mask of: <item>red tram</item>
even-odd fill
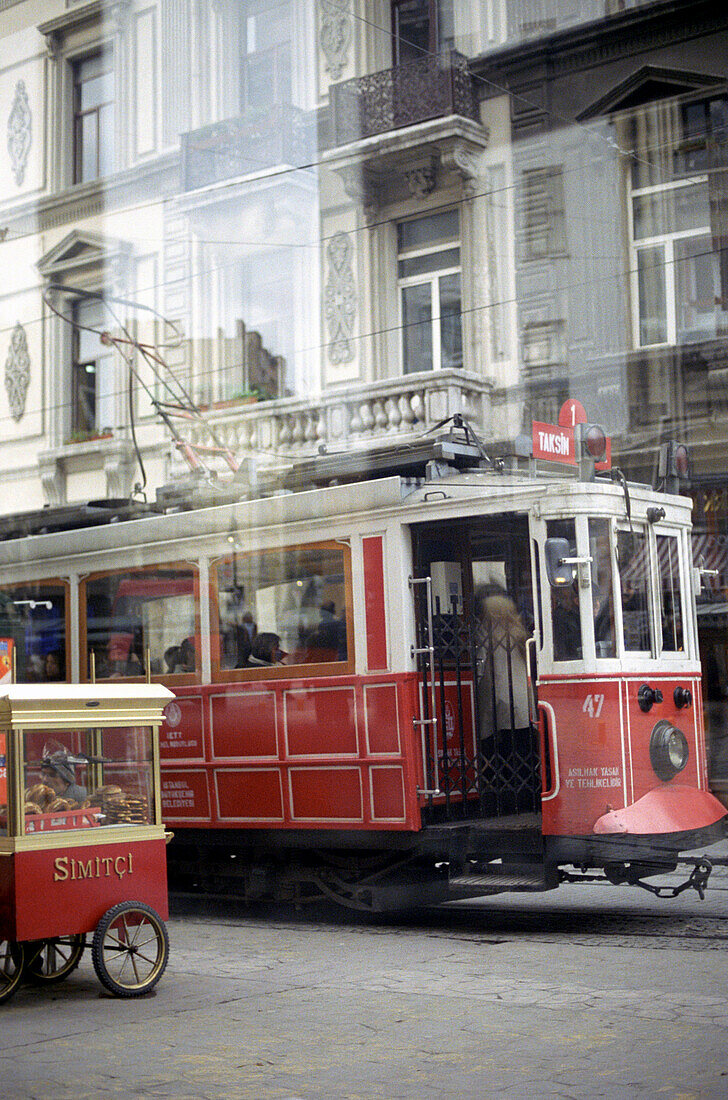
[[[606,475],[594,478],[594,463],[539,472],[533,458],[488,462],[468,434],[452,433],[389,459],[381,477],[364,479],[355,459],[323,458],[293,472],[288,491],[253,496],[242,483],[206,493],[170,489],[149,506],[110,502],[0,520],[0,623],[21,681],[42,677],[51,652],[68,680],[139,679],[147,671],[175,691],[161,731],[163,815],[176,833],[168,855],[173,889],[303,900],[325,896],[354,907],[374,909],[512,890],[538,890],[587,876],[648,886],[649,877],[675,868],[681,854],[726,836],[726,808],[708,791],[690,531],[690,500]],[[710,865],[701,863],[684,883],[703,890]]]

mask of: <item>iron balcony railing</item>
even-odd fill
[[[428,55],[390,69],[332,85],[330,90],[333,140],[335,145],[341,145],[437,118],[457,115],[478,120],[478,97],[464,57],[453,51],[438,55]]]
[[[192,191],[215,183],[283,165],[304,166],[313,162],[316,143],[315,116],[289,105],[275,105],[264,110],[239,117],[220,121],[181,135],[183,189]]]

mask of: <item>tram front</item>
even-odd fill
[[[726,809],[708,790],[695,603],[696,578],[690,550],[690,500],[680,497],[598,481],[564,484],[559,493],[543,497],[531,519],[535,554],[538,564],[538,701],[542,765],[542,822],[546,860],[551,864],[604,869],[612,880],[631,882],[674,866],[679,853],[714,843],[726,835]]]

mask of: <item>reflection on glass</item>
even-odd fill
[[[596,655],[600,657],[615,657],[614,603],[613,598],[611,539],[609,520],[589,519],[589,537],[591,564],[593,614]]]
[[[121,727],[90,730],[44,730],[24,731],[22,737],[22,780],[24,799],[23,811],[26,835],[63,829],[86,829],[99,827],[148,825],[155,822],[152,743],[152,730],[148,727]],[[8,808],[4,806],[0,812],[6,817]]]
[[[16,681],[20,683],[64,681],[67,674],[66,635],[66,588],[63,584],[40,583],[12,587],[0,591],[0,682],[10,682],[14,664]]]
[[[431,287],[430,282],[402,288],[403,358],[403,368],[405,374],[433,369],[433,357]]]
[[[442,352],[441,353],[442,367],[458,367],[462,365],[462,340],[460,275],[456,273],[444,276],[439,280],[440,300],[440,323]]]
[[[667,342],[665,271],[664,250],[662,246],[639,248],[637,255],[638,290],[639,300],[639,338],[641,346]]]
[[[643,652],[651,652],[649,609],[649,557],[647,539],[645,530],[635,526],[630,532],[631,536],[627,541],[628,532],[620,532],[620,545],[629,545],[631,551],[620,563],[620,583],[625,651]]]
[[[675,241],[675,272],[677,312],[677,338],[679,342],[688,343],[714,338],[728,326],[728,313],[723,307],[719,258],[713,250],[712,241],[709,236],[701,236]]]
[[[554,660],[581,660],[583,649],[578,586],[576,580],[573,584],[551,588],[551,610]],[[547,525],[547,538],[566,538],[575,555],[576,551],[575,520],[562,521],[549,521]]]
[[[152,675],[193,673],[198,666],[195,638],[195,598],[196,570],[179,566],[145,570],[133,570],[127,573],[93,577],[86,582],[86,615],[87,653],[90,670],[91,652],[95,657],[96,679],[136,677],[144,675],[148,652]]]
[[[684,650],[683,627],[684,620],[680,584],[678,541],[677,536],[658,535],[656,540],[660,581],[662,649],[667,652],[678,652]]]
[[[347,660],[347,596],[345,578],[344,547],[306,546],[234,556],[220,562],[216,569],[219,603],[219,664],[222,669],[259,669],[278,664],[292,665],[330,663]]]
[[[241,5],[242,20],[241,95],[244,109],[258,109],[274,103],[291,103],[291,5],[285,0],[248,0]]]

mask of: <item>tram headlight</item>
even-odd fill
[[[666,781],[671,779],[686,767],[689,756],[689,752],[687,738],[682,731],[667,720],[661,720],[654,727],[651,735],[649,748],[651,764],[658,778]]]

